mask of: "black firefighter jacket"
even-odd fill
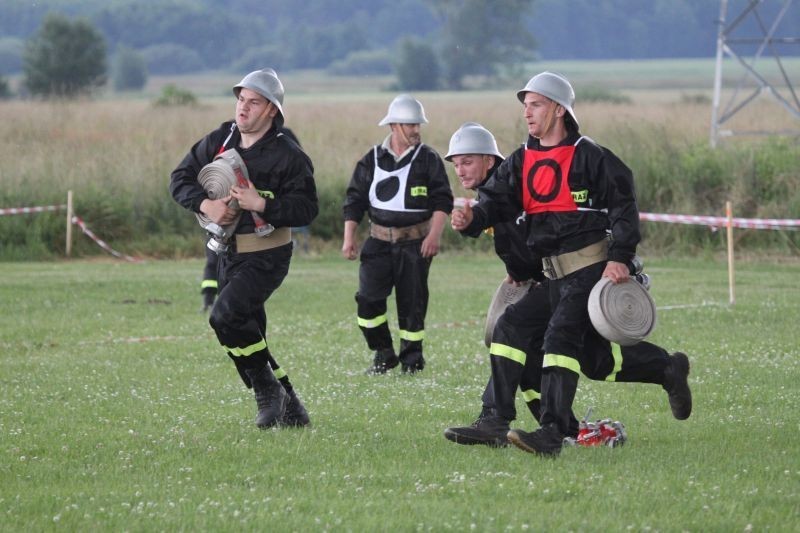
[[[405,194],[405,203],[408,208],[424,210],[417,212],[401,212],[378,209],[371,206],[369,200],[369,192],[375,170],[373,149],[369,150],[365,156],[357,163],[347,189],[343,210],[344,220],[361,221],[365,213],[368,213],[369,219],[377,224],[392,227],[404,227],[419,223],[431,218],[433,211],[441,211],[449,214],[453,207],[453,197],[443,161],[435,150],[423,144],[411,167]],[[382,146],[378,146],[378,164],[386,172],[404,167],[413,158],[413,149],[399,161],[395,161],[394,156]],[[425,187],[426,195],[411,195],[411,189]]]
[[[237,128],[226,145],[226,149],[236,147],[247,167],[250,180],[266,202],[264,213],[259,213],[265,221],[276,227],[296,227],[308,225],[318,215],[318,202],[311,161],[295,141],[274,126],[263,137],[247,149],[237,148],[241,137]],[[196,143],[171,175],[170,191],[174,199],[185,208],[199,213],[201,202],[208,197],[196,179],[202,167],[211,162],[220,151],[223,143],[230,133],[233,122],[228,121]],[[252,233],[255,226],[249,212],[243,212],[235,233]]]
[[[628,264],[635,254],[640,238],[638,209],[635,198],[632,171],[609,150],[585,137],[577,144],[568,176],[568,184],[571,191],[587,191],[576,211],[547,212],[525,215],[527,243],[540,257],[556,255],[577,250],[601,240],[610,232],[612,239],[609,250],[609,260]],[[522,175],[524,148],[543,151],[537,139],[529,137],[526,147],[520,147],[502,163],[489,179],[478,188],[479,202],[473,209],[474,220],[462,233],[475,236],[488,227],[517,219],[523,211],[522,198],[522,187],[529,185]],[[580,137],[577,132],[567,136],[559,146],[574,145]]]

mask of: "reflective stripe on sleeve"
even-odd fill
[[[216,280],[206,279],[201,282],[201,289],[210,288],[218,289],[218,281]]]

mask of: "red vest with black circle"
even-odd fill
[[[561,212],[578,210],[569,186],[569,173],[577,145],[581,138],[574,145],[564,146],[558,146],[542,151],[525,148],[522,173],[522,200],[524,211],[528,214],[534,214],[548,212]]]

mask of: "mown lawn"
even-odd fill
[[[314,424],[311,429],[260,431],[253,426],[254,402],[217,344],[200,309],[200,261],[124,263],[109,260],[39,263],[0,263],[0,531],[152,531],[169,530],[230,531],[588,530],[795,531],[800,520],[800,456],[796,439],[800,424],[798,324],[798,262],[748,262],[737,265],[736,305],[729,307],[725,263],[711,259],[658,260],[648,265],[657,304],[662,308],[652,341],[691,355],[695,412],[687,422],[673,420],[660,386],[581,382],[574,407],[580,417],[591,405],[595,415],[623,421],[630,439],[622,449],[566,449],[557,460],[544,460],[517,450],[456,446],[442,437],[444,427],[470,423],[480,410],[480,394],[490,371],[483,339],[483,314],[503,272],[497,260],[488,256],[444,254],[433,262],[426,343],[428,366],[421,375],[364,376],[370,358],[355,324],[356,265],[332,255],[296,257],[285,284],[268,303],[270,346],[307,403]],[[533,420],[523,409],[513,426],[531,429]]]

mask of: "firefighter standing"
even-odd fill
[[[284,88],[273,69],[250,72],[232,89],[237,99],[235,121],[226,122],[196,143],[171,175],[170,191],[177,202],[195,213],[202,213],[221,226],[231,224],[241,213],[229,251],[220,256],[219,295],[208,319],[219,341],[233,362],[246,386],[254,390],[258,410],[256,425],[263,428],[279,425],[300,426],[309,424],[308,414],[283,369],[278,366],[267,345],[265,302],[280,285],[287,274],[292,253],[291,227],[308,225],[319,212],[312,162],[297,144],[279,130],[284,120],[283,104]],[[245,163],[250,179],[249,187],[232,186],[228,197],[211,200],[197,180],[199,172],[219,154],[228,149],[235,149]],[[256,222],[252,213],[256,213],[276,229],[264,237],[255,235]],[[237,200],[241,212],[227,205],[231,199]]]
[[[428,301],[428,275],[433,256],[438,254],[442,230],[453,205],[453,197],[442,159],[434,150],[421,142],[420,125],[427,122],[422,104],[410,95],[404,94],[396,97],[389,106],[387,115],[378,124],[390,126],[391,132],[380,145],[376,145],[357,163],[347,189],[343,210],[344,218],[343,257],[354,261],[359,254],[355,230],[366,212],[370,222],[370,235],[360,252],[359,286],[356,295],[358,324],[374,357],[367,373],[382,374],[402,363],[403,372],[413,373],[422,370],[426,364],[423,355],[424,324]],[[395,288],[400,341],[399,355],[395,351],[387,320],[387,298]]]
[[[587,368],[599,373],[602,366],[602,352],[591,348],[584,342],[592,328],[587,309],[589,293],[602,276],[614,283],[630,282],[630,265],[640,238],[638,225],[639,215],[634,193],[632,173],[613,153],[580,134],[574,110],[574,92],[568,81],[558,74],[544,72],[534,77],[516,94],[522,103],[529,134],[528,142],[502,164],[481,191],[482,199],[474,210],[453,213],[453,229],[473,234],[500,221],[515,218],[524,210],[528,245],[544,258],[545,273],[548,278],[552,314],[544,334],[541,392],[541,428],[531,433],[520,430],[509,430],[507,439],[523,450],[544,455],[558,454],[573,422],[572,407],[580,369]],[[679,352],[663,359],[658,380],[667,391],[674,416],[679,419],[687,419],[691,412],[691,394],[688,386],[689,360]],[[607,240],[607,229],[613,240]]]

